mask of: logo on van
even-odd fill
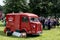
[[[13,21],[13,17],[9,17],[8,20],[9,21]]]

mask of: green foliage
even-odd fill
[[[3,9],[3,8],[0,4],[0,11],[4,10]]]
[[[55,15],[55,17],[57,13],[60,13],[59,9],[60,11],[60,2],[59,4],[57,0],[30,0],[28,4],[27,1],[28,0],[5,0],[4,3],[5,3],[4,10],[5,13],[14,12],[21,12],[19,11],[26,12],[30,12],[34,13],[38,15],[46,16],[51,15]]]
[[[24,11],[25,10],[26,12],[27,8],[26,5],[26,1],[24,0],[5,0],[4,3],[5,3],[4,10],[5,8],[5,13],[17,12]]]

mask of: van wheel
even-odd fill
[[[11,36],[12,34],[12,32],[10,31],[6,31],[6,35],[8,36]]]
[[[27,35],[26,31],[23,30],[21,33],[21,37],[27,37]]]
[[[22,32],[21,35],[21,37],[27,37],[27,36],[26,32]]]

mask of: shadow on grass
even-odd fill
[[[20,37],[10,36],[6,36],[6,34],[2,31],[0,31],[0,36],[5,37],[15,38],[19,38]]]
[[[6,34],[2,31],[0,31],[0,36],[7,37],[13,38],[17,38],[19,37],[10,36],[6,36]]]
[[[6,36],[6,34],[2,31],[0,31],[0,36],[6,37],[15,38],[19,38],[21,37],[10,36]],[[39,36],[40,35],[29,35],[25,38],[35,38]]]
[[[35,38],[43,35],[28,35],[27,38]]]
[[[24,38],[35,38],[40,36],[37,35],[29,35],[26,37],[21,37]],[[10,36],[10,38],[22,38],[20,37]]]

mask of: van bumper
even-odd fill
[[[42,31],[38,31],[37,34],[38,35],[42,34]]]
[[[41,35],[42,33],[42,31],[39,31],[36,33],[32,35]]]

